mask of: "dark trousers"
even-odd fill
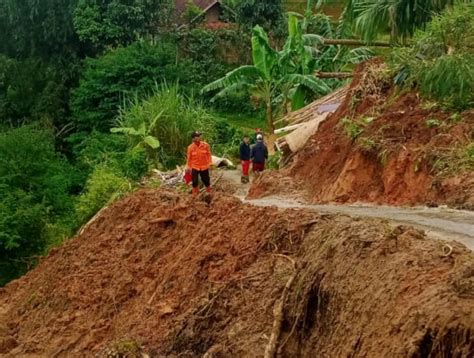
[[[252,168],[254,173],[259,172],[260,172],[264,171],[265,167],[265,163],[261,163],[253,162],[252,164]]]
[[[209,169],[200,171],[195,169],[192,169],[192,184],[193,188],[197,188],[199,186],[199,182],[198,177],[200,176],[202,181],[206,187],[210,187],[210,178]]]

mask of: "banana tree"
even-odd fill
[[[288,22],[289,35],[282,50],[277,52],[270,46],[268,36],[260,26],[254,27],[252,37],[252,53],[253,65],[246,65],[229,72],[223,77],[205,86],[201,92],[219,91],[215,96],[224,96],[232,92],[245,91],[264,102],[266,109],[266,117],[270,133],[274,132],[274,106],[279,103],[285,112],[290,102],[293,109],[305,104],[303,100],[307,92],[322,95],[330,91],[329,87],[321,80],[313,76],[315,63],[310,47],[305,44],[305,39],[302,33],[297,18],[290,14]]]

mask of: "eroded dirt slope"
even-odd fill
[[[407,227],[393,227],[379,220],[355,220],[345,216],[325,215],[303,210],[282,210],[266,207],[257,208],[220,194],[195,200],[167,190],[142,190],[112,205],[80,235],[52,253],[37,268],[0,290],[0,355],[7,357],[77,357],[148,353],[151,357],[162,356],[199,357],[206,353],[214,357],[251,357],[262,356],[273,326],[273,307],[288,279],[297,271],[284,308],[283,330],[278,345],[283,356],[389,356],[436,357],[452,351],[456,357],[470,357],[474,352],[474,255],[460,244],[451,241],[452,252],[444,242],[427,239],[423,233]]]
[[[432,103],[421,101],[416,93],[396,94],[386,74],[385,65],[376,60],[358,66],[348,95],[340,108],[323,123],[317,133],[309,140],[304,149],[297,153],[290,165],[280,172],[267,172],[258,179],[250,190],[249,197],[256,198],[278,193],[288,192],[288,188],[305,191],[306,196],[312,203],[345,202],[366,202],[395,205],[416,204],[448,204],[455,207],[473,209],[474,205],[474,172],[473,168],[474,132],[474,110],[457,113],[444,111]]]

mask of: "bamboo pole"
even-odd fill
[[[365,42],[360,40],[354,39],[325,39],[327,38],[323,39],[323,44],[326,45],[335,45],[356,46],[378,47],[391,47],[390,43],[386,41],[381,41]]]
[[[349,78],[353,77],[353,73],[351,72],[323,72],[317,71],[319,72],[315,72],[315,76],[319,78],[338,78],[340,79],[345,78]]]

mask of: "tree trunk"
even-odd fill
[[[274,129],[273,117],[272,106],[271,101],[267,101],[266,115],[267,119],[268,127],[270,134],[273,134],[274,132],[275,127]]]
[[[323,72],[317,71],[316,73],[315,71],[315,76],[319,78],[337,78],[341,79],[345,78],[349,78],[353,77],[353,73],[351,72]]]
[[[356,46],[366,46],[387,47],[391,47],[391,43],[384,41],[374,41],[367,43],[363,41],[359,40],[351,39],[323,39],[323,44],[326,45],[335,45]]]

